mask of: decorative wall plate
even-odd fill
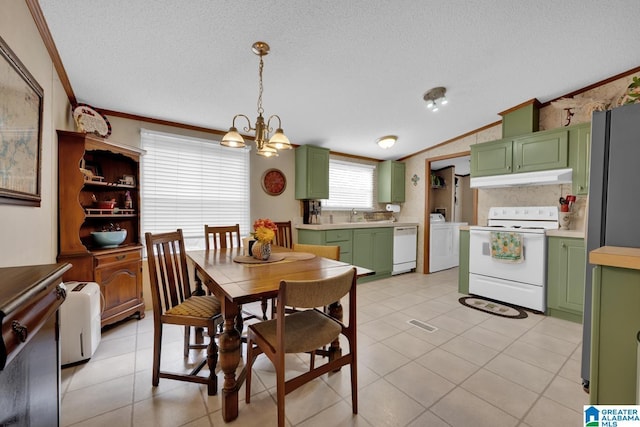
[[[282,171],[273,168],[265,171],[262,176],[261,183],[263,190],[268,194],[274,196],[281,194],[285,190],[286,186],[286,178]]]
[[[98,112],[90,106],[86,104],[77,104],[73,111],[73,116],[78,132],[93,133],[106,138],[110,135],[112,130],[109,122],[105,116]]]

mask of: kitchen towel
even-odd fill
[[[512,232],[490,232],[491,246],[491,257],[499,261],[513,263],[520,263],[524,261],[523,252],[522,250],[523,238],[520,233]]]

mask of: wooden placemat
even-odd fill
[[[233,258],[234,262],[250,264],[263,264],[281,261],[285,259],[285,253],[272,253],[268,259],[266,260],[257,259],[252,256],[239,255]]]

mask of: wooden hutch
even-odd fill
[[[102,326],[114,323],[135,314],[140,318],[144,317],[145,305],[142,296],[142,249],[140,227],[140,158],[145,151],[129,146],[121,145],[90,134],[58,130],[58,174],[59,198],[58,202],[59,246],[58,262],[68,262],[73,266],[63,277],[63,281],[93,281],[100,285],[102,296]],[[127,230],[127,236],[123,243],[113,248],[101,248],[93,241],[92,232],[107,229],[112,226]],[[116,204],[113,209],[99,209],[95,201],[115,200]]]

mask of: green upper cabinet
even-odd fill
[[[329,149],[308,145],[304,145],[296,148],[295,157],[295,198],[300,200],[303,199],[329,199]]]
[[[569,128],[569,166],[573,169],[572,176],[572,190],[575,195],[588,195],[591,137],[591,126],[589,122],[584,124],[576,125]]]
[[[389,160],[379,163],[377,166],[377,177],[378,181],[377,190],[377,201],[380,203],[399,203],[405,201],[405,163]]]
[[[586,254],[584,240],[578,238],[548,237],[548,246],[547,287],[547,314],[554,317],[558,317],[581,324],[583,311],[585,282]]]
[[[512,173],[512,140],[506,139],[477,144],[471,146],[471,176],[474,177],[498,175]]]
[[[568,165],[568,131],[565,129],[555,129],[547,131],[537,132],[527,136],[515,138],[513,142],[513,173],[529,172],[552,169],[566,168]]]
[[[569,163],[569,131],[564,128],[538,132],[514,138],[498,140],[471,146],[471,176],[476,177],[528,172],[555,169],[567,168]]]

